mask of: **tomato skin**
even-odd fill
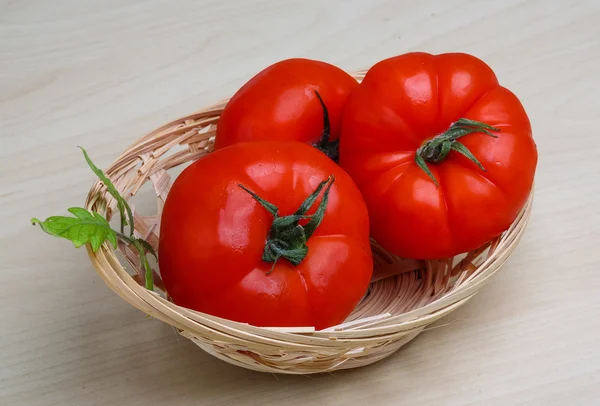
[[[296,142],[249,142],[234,145],[214,152],[193,163],[177,177],[168,195],[161,217],[159,251],[159,264],[162,278],[170,296],[179,305],[217,316],[258,326],[313,326],[320,329],[343,322],[367,290],[373,266],[371,254],[367,210],[359,190],[349,176],[327,156],[308,145]],[[243,184],[264,199],[278,206],[280,216],[292,214],[315,188],[332,174],[335,176],[322,222],[308,241],[308,256],[296,267],[285,259],[280,259],[269,274],[272,264],[260,259],[274,217],[238,185]],[[308,214],[313,214],[317,203]]]
[[[328,110],[331,128],[330,140],[338,140],[343,107],[352,90],[358,86],[358,82],[348,74],[334,65],[310,59],[295,58],[281,61],[266,68],[251,79],[239,89],[227,104],[219,119],[215,139],[215,150],[240,142],[251,141],[299,141],[314,145],[319,141],[324,129],[323,110],[314,90],[319,92]]]
[[[478,248],[507,229],[515,219],[530,194],[537,164],[537,149],[532,136],[530,122],[522,105],[514,94],[499,84],[492,69],[474,56],[459,53],[435,55],[423,53],[410,53],[381,61],[370,69],[363,81],[348,100],[344,114],[340,144],[340,165],[353,177],[363,194],[369,210],[372,236],[385,248],[399,256],[422,259],[443,259]],[[429,168],[439,183],[439,188],[415,162],[415,153],[424,142],[445,131],[461,117],[482,122],[500,129],[496,139],[479,132],[467,135],[459,139],[483,165],[485,172],[458,152],[452,151],[442,163],[428,163]]]

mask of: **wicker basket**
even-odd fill
[[[143,287],[143,275],[137,255],[124,245],[119,245],[122,256],[136,272],[132,277],[120,262],[116,253],[106,243],[94,254],[88,246],[88,254],[96,270],[108,286],[129,303],[144,312],[172,326],[207,352],[229,363],[258,371],[275,373],[308,374],[364,366],[385,358],[413,339],[429,325],[461,306],[477,293],[504,264],[518,244],[529,219],[532,202],[531,196],[526,205],[510,228],[501,236],[473,252],[443,261],[421,261],[403,260],[388,253],[373,241],[373,248],[376,279],[371,283],[368,293],[343,324],[320,331],[311,328],[260,328],[208,315],[175,305],[164,292],[152,292]],[[227,99],[211,107],[167,124],[139,140],[122,154],[105,172],[126,198],[135,195],[146,181],[150,180],[158,197],[157,215],[143,216],[134,211],[136,234],[157,247],[160,214],[171,183],[169,169],[194,161],[211,151],[218,118]],[[90,191],[85,208],[103,213],[110,219],[116,203],[98,181]],[[159,289],[163,287],[159,275],[155,273],[155,283]],[[365,72],[353,75],[360,81]]]

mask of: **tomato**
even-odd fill
[[[339,133],[343,107],[352,90],[358,86],[358,82],[348,74],[337,67],[327,63],[314,60],[296,58],[281,61],[266,68],[255,76],[236,92],[224,109],[218,122],[215,141],[215,149],[246,141],[298,141],[308,143],[326,152],[333,159],[337,161]]]
[[[372,235],[383,247],[400,256],[422,259],[442,259],[478,248],[507,229],[515,219],[530,194],[537,162],[537,151],[528,117],[519,99],[510,91],[500,85],[492,69],[474,56],[458,53],[435,55],[423,53],[411,53],[384,60],[373,66],[348,101],[343,119],[340,150],[340,164],[355,180],[362,192],[369,209]]]
[[[167,197],[161,217],[159,249],[159,266],[166,289],[176,304],[217,316],[258,326],[313,326],[320,329],[340,323],[348,316],[367,290],[373,267],[371,253],[367,210],[359,190],[349,176],[327,156],[307,144],[296,142],[249,142],[237,144],[214,152],[191,164],[177,177]],[[299,220],[294,214],[313,217]],[[310,210],[298,210],[304,204]]]

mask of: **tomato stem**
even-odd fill
[[[326,210],[330,189],[336,178],[332,175],[319,184],[313,193],[307,197],[294,214],[286,216],[279,216],[277,206],[265,200],[240,183],[238,186],[248,193],[270,213],[274,218],[267,238],[262,256],[262,260],[273,264],[267,274],[271,273],[279,259],[285,258],[294,266],[300,264],[308,253],[307,241],[322,221]],[[324,187],[325,189],[322,199],[313,215],[305,215],[314,204]],[[310,220],[303,226],[299,224],[300,220]]]
[[[429,140],[425,141],[417,151],[415,156],[415,160],[417,164],[433,181],[438,188],[440,185],[426,163],[433,163],[437,164],[443,162],[451,151],[455,151],[466,157],[473,162],[483,171],[486,171],[483,166],[464,144],[456,141],[461,137],[474,133],[483,133],[491,137],[495,138],[499,137],[490,131],[500,132],[500,129],[481,122],[464,118],[461,118],[450,126],[444,133],[440,134]]]
[[[339,159],[339,139],[334,141],[330,141],[330,122],[328,110],[321,96],[317,90],[314,90],[315,94],[320,102],[323,112],[323,129],[322,134],[320,140],[316,143],[312,145],[320,150],[328,156],[337,163]]]

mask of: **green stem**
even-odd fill
[[[147,256],[147,252],[156,257],[156,255],[149,243],[144,240],[133,237],[129,237],[126,235],[115,230],[117,237],[127,244],[133,246],[138,252],[140,260],[140,266],[144,267],[145,275],[145,287],[150,290],[153,290],[154,286],[153,279],[153,271],[148,261]]]
[[[136,248],[139,254],[140,260],[140,265],[144,268],[145,272],[145,288],[152,291],[154,287],[153,282],[153,272],[151,268],[147,259],[146,252],[143,245],[136,239],[131,240],[132,245]]]
[[[116,234],[118,238],[119,238],[125,242],[129,244],[131,244],[133,243],[131,238],[115,230],[113,230]]]
[[[299,265],[308,253],[307,241],[322,221],[327,207],[330,190],[335,179],[333,175],[321,182],[311,195],[307,197],[294,214],[286,216],[279,216],[277,206],[265,200],[241,184],[238,185],[248,193],[268,211],[274,218],[267,238],[262,256],[262,260],[273,264],[267,274],[271,273],[279,259],[284,258],[294,265]],[[307,211],[312,207],[323,189],[325,188],[321,201],[313,215],[306,215]],[[310,220],[303,226],[298,223],[304,219]]]
[[[463,118],[461,118],[450,126],[445,132],[429,140],[425,141],[417,151],[415,157],[416,164],[434,181],[435,185],[439,187],[437,180],[426,163],[432,163],[437,164],[443,162],[451,151],[455,151],[461,154],[473,162],[483,171],[486,171],[483,166],[464,144],[457,141],[461,137],[474,133],[483,133],[494,138],[498,137],[490,131],[500,132],[500,129],[481,122]]]
[[[328,156],[337,163],[339,159],[339,139],[334,141],[330,141],[330,122],[328,110],[321,96],[317,90],[314,91],[321,105],[323,113],[323,129],[321,137],[319,141],[313,145],[315,147],[320,150]]]

